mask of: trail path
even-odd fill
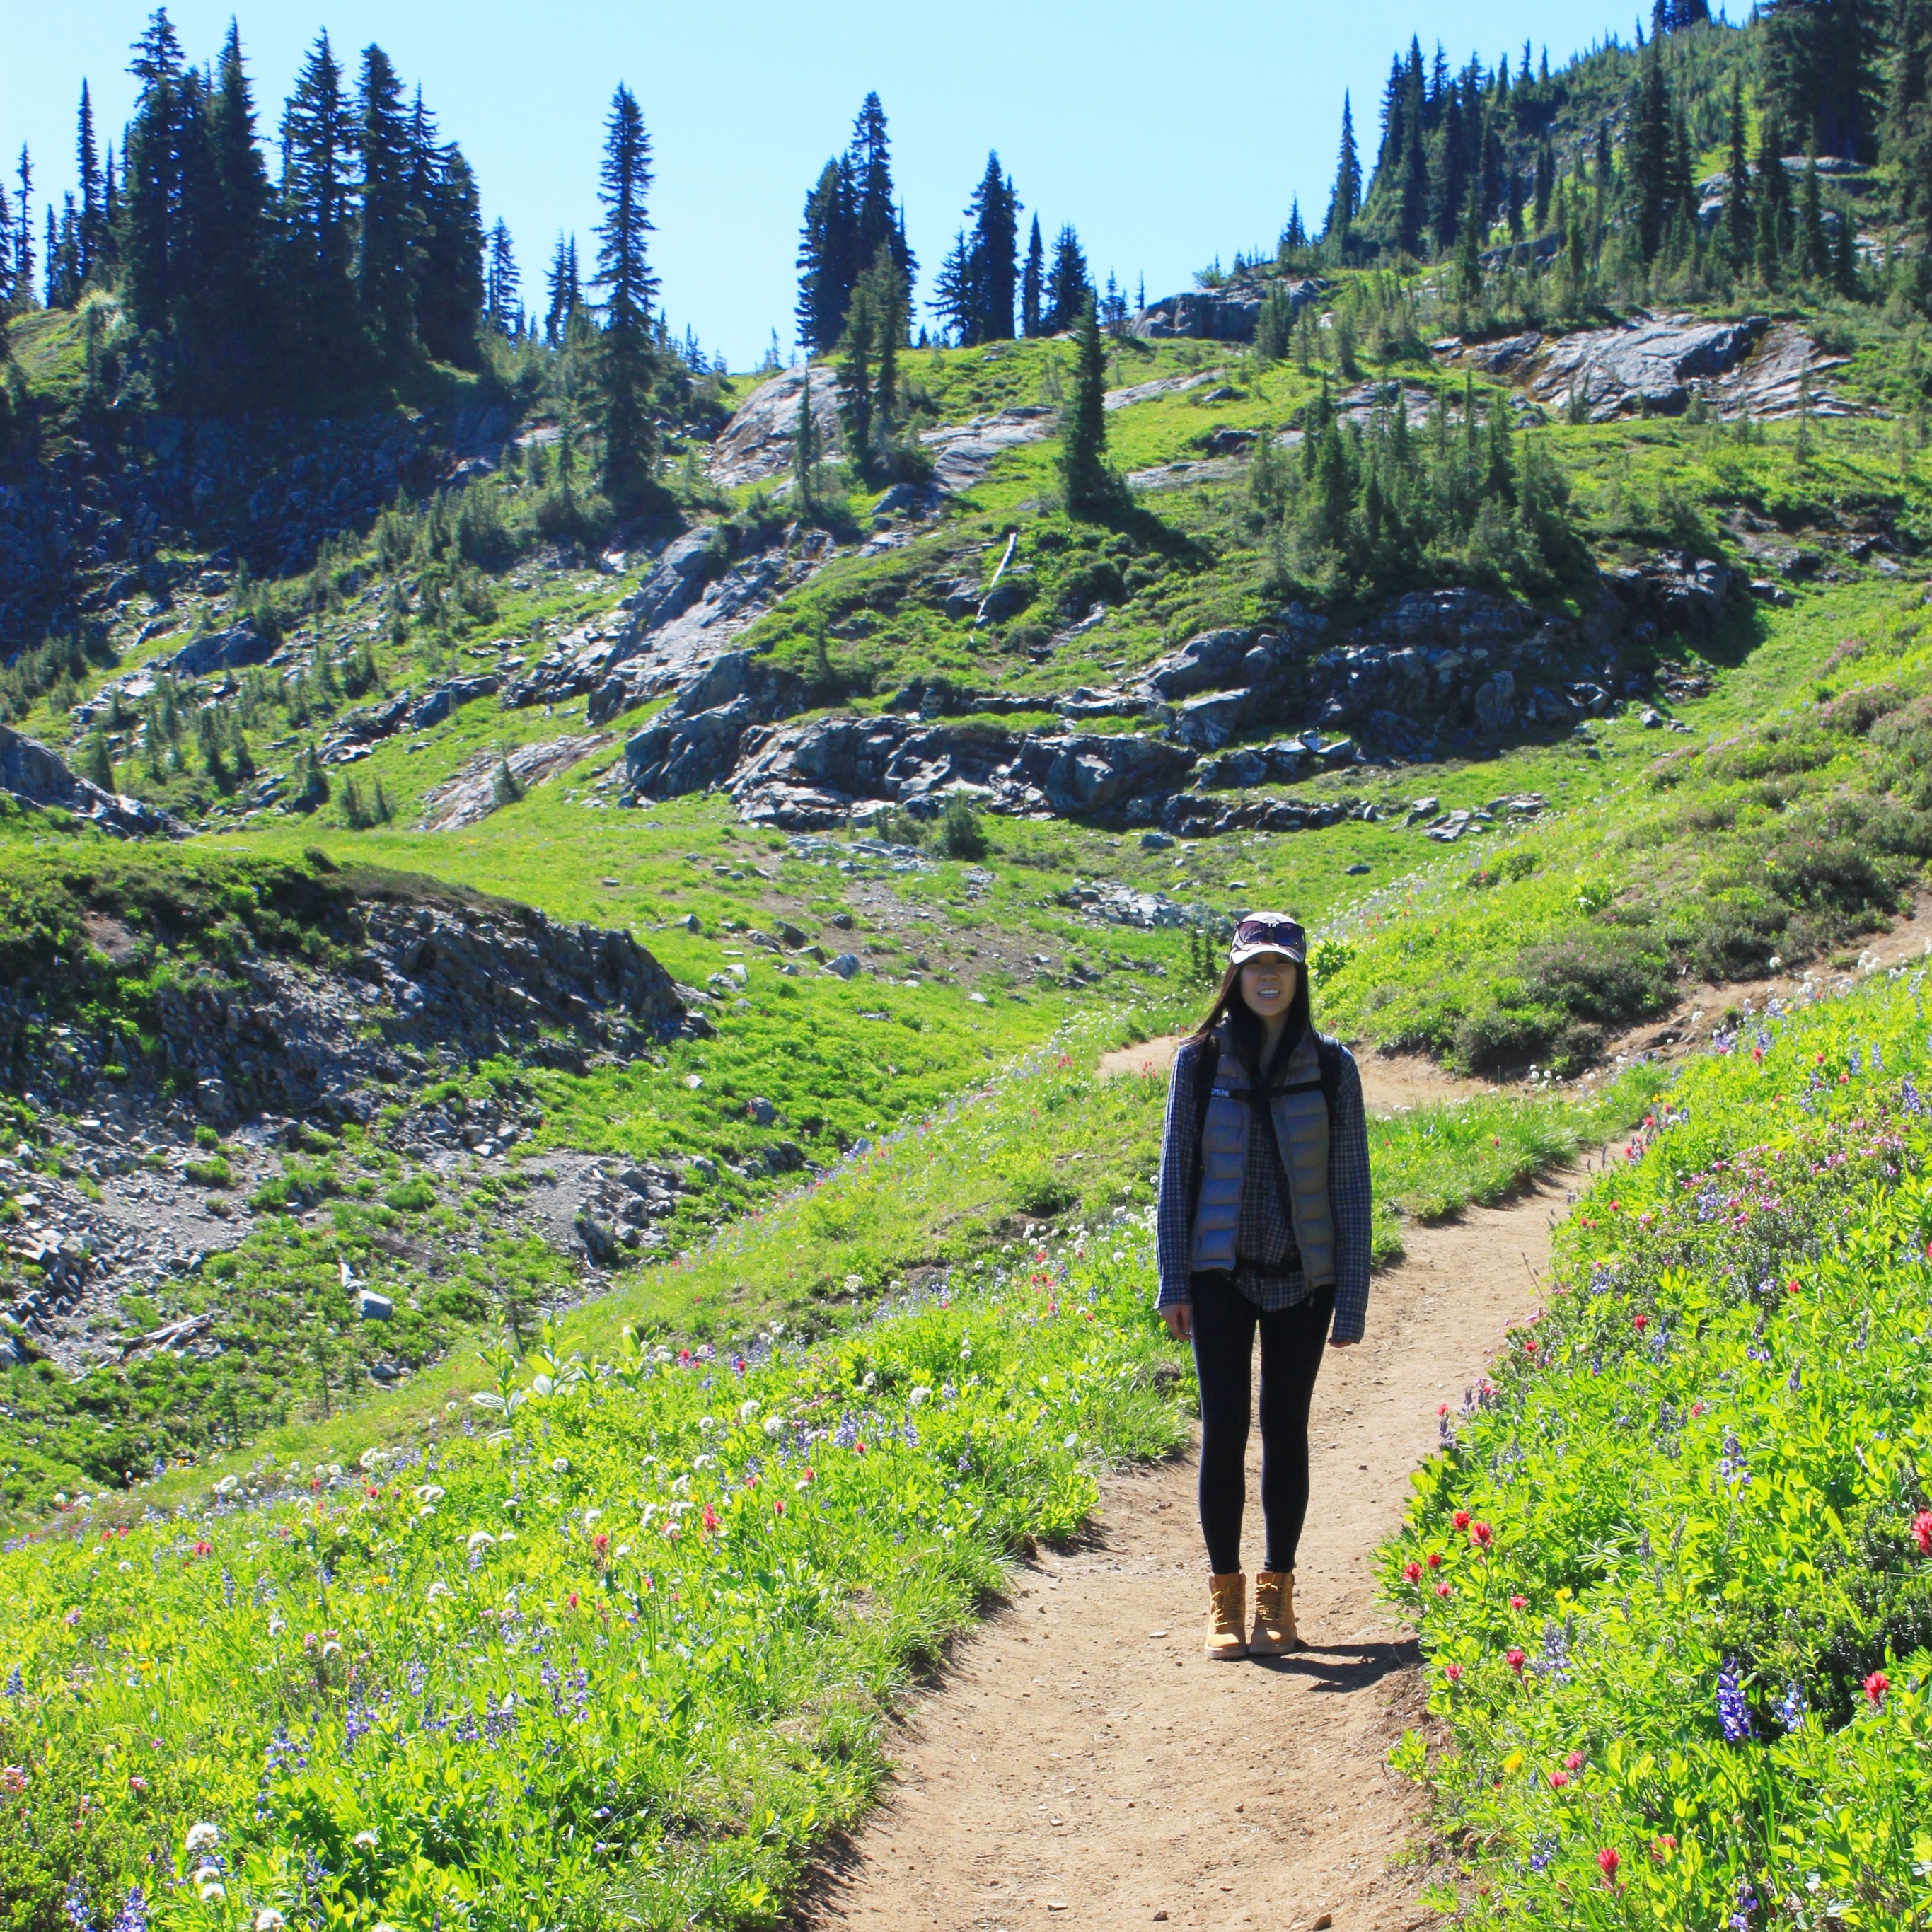
[[[1456,1405],[1495,1351],[1503,1324],[1531,1311],[1570,1177],[1558,1175],[1498,1209],[1472,1209],[1450,1224],[1405,1230],[1410,1258],[1375,1284],[1365,1343],[1327,1357],[1314,1400],[1312,1497],[1298,1570],[1298,1606],[1306,1650],[1281,1660],[1210,1664],[1201,1652],[1207,1573],[1195,1503],[1194,1457],[1106,1478],[1091,1538],[1068,1552],[1045,1551],[1017,1571],[1010,1600],[961,1645],[942,1681],[907,1710],[889,1744],[898,1768],[883,1803],[801,1915],[813,1931],[899,1928],[1012,1932],[1031,1926],[1335,1928],[1336,1932],[1398,1932],[1432,1918],[1417,1901],[1426,1868],[1406,1862],[1418,1800],[1384,1765],[1388,1746],[1420,1709],[1415,1646],[1373,1594],[1369,1557],[1405,1510],[1410,1472],[1437,1442],[1438,1403]],[[1261,1558],[1258,1434],[1252,1436],[1244,1558],[1251,1570]]]

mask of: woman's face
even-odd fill
[[[1240,988],[1244,1004],[1265,1022],[1286,1018],[1296,994],[1300,969],[1294,962],[1280,954],[1263,954],[1244,962],[1240,970]]]

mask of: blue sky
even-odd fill
[[[454,0],[317,0],[236,7],[187,0],[168,9],[190,58],[212,59],[235,11],[268,141],[303,50],[323,26],[346,65],[370,39],[380,41],[477,169],[488,220],[508,222],[531,302],[559,228],[577,230],[588,258],[603,118],[615,82],[626,80],[640,98],[656,148],[655,256],[670,320],[742,368],[762,353],[773,327],[790,349],[796,231],[805,193],[871,88],[883,97],[924,297],[992,148],[1049,239],[1064,220],[1077,226],[1100,280],[1112,268],[1131,294],[1143,274],[1150,297],[1180,287],[1214,256],[1271,244],[1298,194],[1304,216],[1318,222],[1332,180],[1343,89],[1352,90],[1365,167],[1372,164],[1380,91],[1391,52],[1421,31],[1426,51],[1439,36],[1453,60],[1518,58],[1526,32],[1557,62],[1630,23],[1588,7],[1355,0],[1346,6],[986,0],[951,8],[848,3],[814,11],[744,0],[723,7]],[[0,126],[10,199],[20,143],[33,150],[37,207],[74,184],[74,112],[83,75],[90,81],[100,136],[118,140],[133,98],[126,52],[149,8],[116,0],[6,0]]]

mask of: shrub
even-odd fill
[[[430,1184],[418,1175],[388,1190],[382,1196],[386,1205],[398,1212],[421,1212],[435,1205],[436,1197],[434,1189]]]
[[[938,820],[937,842],[940,850],[948,858],[971,860],[985,857],[988,845],[980,819],[966,794],[956,790],[950,796]]]

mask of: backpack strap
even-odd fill
[[[1316,1036],[1320,1084],[1332,1124],[1342,1072],[1343,1049],[1338,1039],[1317,1033]]]
[[[1188,1214],[1190,1230],[1198,1211],[1199,1195],[1204,1174],[1202,1146],[1206,1120],[1211,1103],[1221,1050],[1220,1040],[1210,1033],[1202,1040],[1198,1049],[1194,1076],[1196,1082],[1192,1144],[1195,1158],[1195,1172]]]

